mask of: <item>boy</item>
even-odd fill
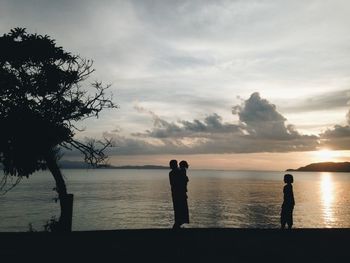
[[[292,183],[293,183],[293,176],[290,174],[285,174],[284,177],[284,181],[286,184],[283,189],[284,197],[281,213],[281,229],[285,229],[286,224],[288,225],[288,229],[291,229],[293,224],[293,211],[295,203],[294,198]]]

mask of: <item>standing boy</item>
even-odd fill
[[[284,198],[282,206],[281,215],[281,229],[285,229],[286,224],[288,225],[288,229],[291,229],[293,224],[293,211],[295,203],[294,199],[293,188],[292,184],[294,180],[293,181],[293,176],[290,174],[285,174],[284,177],[284,181],[286,185],[284,186],[283,190]]]

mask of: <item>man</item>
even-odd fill
[[[189,223],[188,209],[187,200],[187,185],[188,179],[186,175],[179,169],[178,165],[177,160],[171,160],[169,164],[171,170],[169,173],[169,179],[171,187],[173,205],[175,222],[172,229],[179,229],[183,223]]]

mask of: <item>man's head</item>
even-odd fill
[[[172,169],[174,169],[178,168],[178,165],[177,160],[171,160],[169,163],[169,167]]]

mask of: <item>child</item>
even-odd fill
[[[281,229],[285,229],[286,224],[288,225],[288,229],[291,229],[293,224],[293,211],[295,203],[294,198],[292,183],[293,183],[293,176],[290,174],[285,174],[284,177],[284,181],[286,184],[283,189],[284,197],[281,213]]]
[[[182,176],[182,185],[183,191],[187,199],[187,185],[189,180],[187,175],[187,171],[186,171],[189,167],[188,163],[187,162],[187,161],[182,160],[179,164],[180,173]]]
[[[188,204],[187,197],[188,199],[187,192],[187,185],[189,180],[187,176],[187,171],[186,171],[189,167],[188,163],[186,161],[182,161],[179,163],[180,177],[181,178],[179,182],[182,195],[181,193],[181,197],[182,196],[179,201],[181,209],[180,212],[181,210],[180,216],[181,214],[181,224],[187,223],[188,225],[189,223],[189,215]]]

